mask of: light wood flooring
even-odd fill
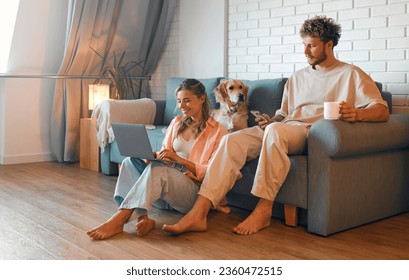
[[[219,259],[281,259],[285,260],[302,259],[320,260],[333,259],[409,259],[409,212],[324,238],[308,233],[304,227],[291,228],[284,225],[282,221],[273,218],[272,226],[252,236],[240,236],[232,233],[230,229],[247,216],[248,212],[235,208],[230,214],[211,212],[209,216],[209,230],[204,233],[189,233],[178,236],[171,236],[160,230],[163,223],[174,223],[182,216],[174,211],[154,210],[151,215],[157,222],[156,229],[148,235],[142,238],[135,236],[132,223],[125,226],[125,232],[105,241],[93,241],[84,233],[108,219],[116,210],[116,206],[112,199],[116,178],[80,168],[78,164],[65,164],[50,162],[0,166],[0,260],[43,260],[124,259],[173,259],[178,260]]]

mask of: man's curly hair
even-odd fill
[[[318,38],[325,43],[331,40],[333,41],[333,45],[336,46],[341,36],[341,26],[335,22],[332,18],[328,18],[325,16],[316,16],[312,18],[307,20],[306,20],[300,29],[299,33],[302,38],[308,36]]]

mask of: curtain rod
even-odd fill
[[[51,79],[107,79],[102,76],[96,75],[22,75],[18,74],[14,75],[8,74],[0,74],[0,78],[30,78]],[[152,76],[131,76],[132,79],[143,80],[150,80]]]

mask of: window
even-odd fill
[[[0,48],[0,73],[4,73],[7,72],[7,67],[10,50],[11,45],[13,37],[14,30],[17,14],[19,4],[19,0],[14,0],[10,1],[0,1],[0,35],[1,39]]]

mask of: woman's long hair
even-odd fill
[[[195,79],[186,79],[176,88],[175,92],[175,96],[177,99],[177,93],[182,90],[188,90],[199,98],[203,96],[205,97],[205,101],[203,103],[202,107],[203,117],[197,128],[197,134],[204,130],[207,121],[210,115],[211,111],[211,106],[206,92],[205,87],[201,82]],[[188,118],[184,117],[177,131],[177,136],[186,129],[192,121],[190,117]]]

